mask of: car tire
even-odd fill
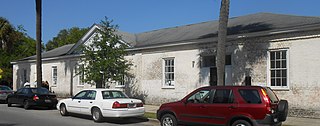
[[[281,121],[285,121],[287,117],[288,111],[288,101],[286,100],[280,100],[278,106],[278,120]]]
[[[6,99],[7,103],[7,106],[10,107],[13,105],[7,100]]]
[[[92,117],[95,123],[96,122],[101,122],[103,120],[103,116],[99,108],[93,108],[91,114],[92,112]]]
[[[59,111],[62,116],[68,116],[69,114],[69,113],[66,108],[65,104],[61,104],[60,107],[60,111]]]
[[[238,120],[234,122],[233,122],[231,126],[251,126],[251,125],[248,121],[244,120]]]
[[[30,107],[29,101],[27,100],[26,99],[23,103],[23,106],[25,110],[28,110]]]
[[[176,117],[171,114],[165,114],[165,115],[161,117],[161,123],[160,121],[161,125],[162,126],[177,126],[177,119],[175,118]]]

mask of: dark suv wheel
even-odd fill
[[[177,126],[177,119],[175,118],[176,117],[171,114],[165,114],[165,115],[161,117],[161,123],[160,121],[161,125],[162,126]]]

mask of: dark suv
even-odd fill
[[[211,86],[207,87],[204,87],[197,89],[189,94],[181,100],[176,102],[162,104],[157,112],[157,119],[161,121],[161,126],[176,126],[179,124],[187,124],[206,125],[208,124],[232,126],[249,126],[270,125],[274,126],[281,125],[286,119],[288,111],[288,102],[285,100],[279,100],[276,95],[271,89],[267,87],[253,86]]]

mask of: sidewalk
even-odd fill
[[[319,126],[320,122],[320,119],[303,118],[293,117],[288,117],[286,121],[283,124],[283,126]],[[158,111],[159,106],[151,105],[144,105],[146,113],[147,112],[152,113],[156,113],[157,109]]]

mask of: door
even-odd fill
[[[209,114],[212,119],[213,120],[211,120],[213,124],[224,125],[225,125],[227,120],[231,117],[232,113],[236,112],[237,108],[238,110],[238,105],[236,101],[235,103],[234,96],[232,89],[216,89],[213,94],[213,97],[211,102],[208,106],[207,105]]]
[[[190,122],[202,124],[200,123],[209,123],[210,121],[211,120],[209,115],[208,114],[208,110],[207,106],[209,103],[211,95],[210,96],[211,92],[209,89],[202,89],[204,90],[200,90],[191,96],[187,99],[187,103],[183,107],[183,111],[181,111],[181,120],[185,122]]]
[[[81,99],[81,113],[84,114],[91,115],[91,107],[93,106],[95,99],[96,95],[96,91],[91,90],[89,91],[88,91],[84,97],[84,98]]]
[[[9,97],[11,98],[9,99],[11,103],[18,103],[17,99],[18,95],[18,94],[22,94],[23,89],[20,89],[16,91],[12,96],[13,97]]]
[[[209,79],[210,86],[216,86],[217,84],[217,68],[215,67],[211,67],[210,70],[210,81]]]
[[[30,92],[31,94],[30,89],[26,88],[24,88],[20,91],[22,92],[19,92],[16,96],[16,103],[20,104],[24,104],[25,100],[31,99],[29,97],[30,94],[31,96]]]
[[[78,113],[82,112],[81,111],[81,106],[82,108],[81,102],[85,95],[86,95],[87,91],[82,91],[80,92],[74,96],[71,100],[67,105],[68,106],[67,110],[71,112]]]

